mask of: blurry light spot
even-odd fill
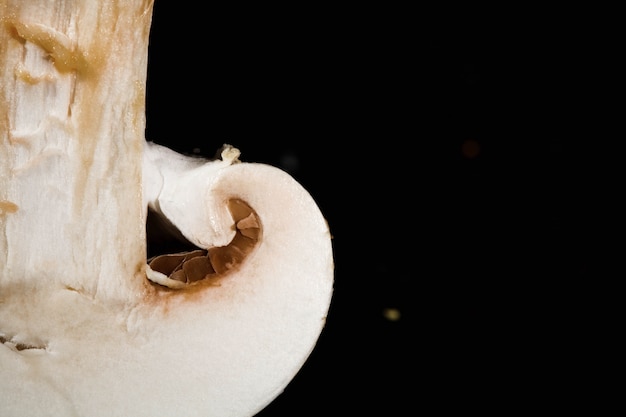
[[[280,166],[285,170],[289,172],[295,172],[299,167],[299,159],[295,153],[291,152],[285,152],[280,158]]]
[[[461,149],[463,156],[469,159],[472,159],[478,156],[480,152],[480,146],[478,142],[476,140],[468,139],[463,142]]]
[[[399,310],[395,308],[387,308],[383,309],[383,317],[390,321],[397,321],[401,318],[401,314]]]
[[[201,153],[201,149],[197,147],[195,148],[193,148],[192,152],[195,154],[199,154]]]

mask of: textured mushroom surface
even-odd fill
[[[229,200],[228,206],[232,215],[236,233],[233,239],[228,245],[220,247],[214,247],[207,250],[193,250],[180,253],[157,255],[148,260],[149,271],[148,276],[153,281],[172,288],[181,288],[180,284],[189,284],[205,279],[216,278],[236,268],[252,250],[261,237],[261,226],[257,215],[247,204],[240,200]]]
[[[0,414],[4,416],[42,415],[52,410],[58,416],[90,415],[168,416],[179,413],[192,416],[252,416],[279,395],[307,359],[324,327],[333,291],[333,260],[330,233],[325,220],[312,198],[295,180],[278,168],[255,163],[240,163],[216,171],[217,180],[211,180],[212,194],[221,195],[233,216],[234,239],[224,247],[199,249],[179,254],[164,254],[151,259],[146,267],[166,277],[166,283],[146,279],[140,299],[130,295],[127,302],[96,299],[80,289],[67,286],[40,286],[31,283],[29,292],[21,286],[3,286],[0,301],[0,399]]]
[[[0,417],[49,416],[62,417],[157,416],[250,417],[281,393],[310,355],[324,327],[333,291],[333,256],[329,227],[311,195],[291,176],[276,167],[242,160],[236,146],[222,146],[214,160],[187,157],[145,139],[145,95],[148,39],[153,2],[149,0],[0,0]],[[182,252],[148,254],[147,228],[150,213],[188,248]]]

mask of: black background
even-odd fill
[[[326,326],[311,357],[282,394],[258,415],[263,417],[329,413],[336,410],[359,416],[377,410],[389,416],[415,415],[417,410],[435,406],[442,412],[453,409],[484,410],[496,408],[492,398],[522,398],[528,391],[512,381],[532,368],[533,345],[520,335],[527,333],[518,315],[533,314],[533,305],[513,311],[530,285],[524,274],[534,268],[536,257],[552,260],[541,268],[551,270],[555,254],[545,253],[546,241],[564,240],[558,208],[539,210],[525,199],[523,175],[510,175],[520,155],[534,152],[539,157],[528,170],[537,172],[564,163],[563,144],[557,135],[538,143],[529,138],[523,118],[543,117],[541,106],[519,118],[519,103],[510,107],[511,97],[526,96],[531,85],[521,59],[511,59],[510,46],[495,33],[449,32],[444,28],[423,30],[407,10],[312,8],[180,11],[180,3],[157,0],[154,7],[147,90],[147,139],[183,152],[211,157],[224,142],[241,149],[243,161],[268,163],[286,169],[311,193],[327,219],[334,238],[335,266],[335,291]],[[552,223],[539,243],[529,248],[514,237],[528,234],[529,217]],[[557,200],[552,182],[537,189],[546,205]],[[401,313],[400,320],[388,320],[382,312],[391,307]],[[583,259],[573,269],[584,268]]]

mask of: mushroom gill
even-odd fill
[[[235,236],[227,246],[204,249],[197,249],[175,253],[152,256],[148,261],[147,276],[154,283],[171,288],[182,288],[188,285],[204,280],[210,280],[222,276],[235,269],[243,262],[245,258],[254,248],[260,239],[262,230],[260,221],[256,212],[246,203],[240,199],[235,198],[228,201],[227,205],[234,222]]]

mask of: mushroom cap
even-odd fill
[[[69,287],[36,287],[3,289],[0,295],[0,394],[0,416],[50,415],[61,416],[196,416],[243,417],[255,415],[282,392],[310,355],[324,327],[332,297],[334,268],[331,238],[327,222],[310,194],[288,174],[276,167],[253,163],[238,163],[220,169],[210,181],[211,193],[218,200],[241,199],[256,211],[263,228],[262,236],[254,248],[235,269],[216,279],[200,281],[179,289],[170,289],[147,281],[142,294],[132,294],[125,303],[118,300],[108,303]]]

